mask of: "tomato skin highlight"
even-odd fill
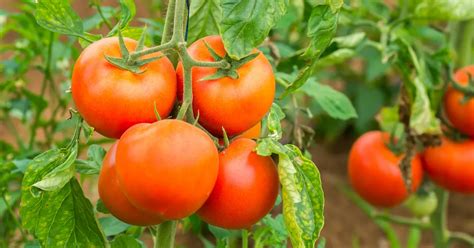
[[[239,138],[232,142],[227,149],[220,153],[219,158],[219,173],[215,186],[211,195],[203,206],[198,212],[198,216],[206,222],[210,224],[224,228],[233,229],[249,228],[270,212],[273,207],[279,191],[279,182],[277,169],[271,157],[264,157],[257,154],[254,150],[256,146],[256,142],[250,139],[244,138]]]
[[[432,180],[438,185],[451,191],[468,194],[474,194],[474,140],[468,140],[461,142],[455,142],[443,137],[441,146],[426,149],[423,155],[424,169],[430,178]]]
[[[156,216],[144,212],[133,206],[122,192],[117,178],[115,165],[116,159],[116,155],[117,141],[110,149],[105,156],[99,177],[98,190],[100,197],[106,207],[112,215],[126,223],[134,225],[145,226],[156,225],[162,222],[162,220]]]
[[[444,106],[445,112],[448,118],[454,127],[474,139],[474,99],[472,98],[467,101],[468,102],[462,103],[464,97],[463,93],[454,89],[453,87],[449,86],[445,94],[444,99]],[[460,85],[467,86],[469,78],[469,73],[474,79],[474,65],[470,65],[460,69],[455,73],[454,78]]]
[[[405,187],[399,166],[402,156],[397,156],[388,149],[385,144],[389,139],[388,134],[378,131],[372,131],[366,133],[359,137],[352,147],[349,155],[348,168],[349,179],[356,192],[364,199],[373,205],[381,207],[392,207],[398,205],[408,197],[408,193]],[[422,166],[420,156],[416,155],[412,161],[412,193],[417,190],[421,182],[423,174]]]
[[[87,122],[99,133],[110,138],[119,138],[125,130],[137,123],[150,123],[156,121],[156,117],[154,113],[154,101],[161,117],[166,118],[172,110],[176,97],[176,78],[173,66],[169,60],[165,57],[143,66],[144,72],[139,75],[119,68],[107,62],[104,56],[121,57],[117,36],[102,39],[91,44],[83,51],[77,60],[72,73],[72,96],[78,110]],[[134,51],[137,44],[135,40],[124,38],[125,43],[129,51]],[[156,53],[148,56],[156,56],[160,53]]]
[[[122,136],[118,144],[117,153],[117,174],[122,190],[133,205],[145,212],[158,215],[161,219],[170,220],[179,219],[189,216],[199,209],[210,195],[216,181],[218,170],[218,152],[212,140],[205,132],[190,124],[179,120],[168,119],[149,124],[137,124],[126,131]]]
[[[260,121],[270,109],[275,95],[275,79],[271,64],[259,50],[255,49],[252,53],[260,53],[257,57],[236,70],[239,75],[239,79],[232,79],[228,77],[213,80],[201,81],[202,78],[212,75],[216,72],[217,68],[194,67],[192,70],[193,94],[193,108],[195,116],[199,111],[199,120],[200,124],[213,134],[217,136],[222,136],[222,127],[225,128],[227,135],[232,136],[239,134],[249,129]],[[205,41],[221,56],[225,56],[225,50],[220,36],[208,36],[193,43],[188,49],[189,54],[193,59],[201,61],[214,61],[209,51],[204,42]],[[178,89],[178,98],[182,100],[183,90],[183,72],[182,65],[180,62],[177,67]]]

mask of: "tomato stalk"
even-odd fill
[[[461,32],[458,34],[462,34],[462,38],[461,38],[458,51],[459,51],[459,56],[458,60],[459,66],[464,66],[472,64],[472,53],[474,38],[474,20],[471,20],[461,23]]]
[[[177,225],[177,221],[167,221],[157,226],[156,231],[155,237],[154,248],[174,248],[176,229]]]

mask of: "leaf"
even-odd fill
[[[319,5],[328,5],[330,6],[332,11],[335,12],[337,11],[343,6],[344,2],[343,0],[307,0],[313,7]]]
[[[125,231],[130,225],[121,221],[116,218],[112,216],[107,216],[109,217],[104,217],[99,219],[99,222],[105,235],[108,236],[113,236],[121,233]]]
[[[318,83],[314,80],[310,80],[310,82],[303,88],[304,92],[313,98],[329,116],[337,119],[346,120],[352,118],[357,118],[357,114],[352,104],[348,98],[342,93],[333,89],[329,86]]]
[[[109,37],[113,36],[117,34],[119,30],[122,30],[126,28],[135,15],[136,13],[136,7],[134,1],[135,0],[120,0],[119,2],[120,4],[121,14],[120,18],[118,22],[108,34],[107,37]]]
[[[219,34],[219,24],[221,20],[222,11],[219,0],[192,0],[190,6],[190,12],[188,34],[188,42],[193,42],[200,38],[210,35]]]
[[[281,121],[285,118],[285,114],[284,113],[281,109],[278,104],[274,103],[273,103],[267,118],[267,127],[269,132],[268,137],[269,137],[276,140],[280,140],[282,137]]]
[[[311,39],[310,45],[306,50],[303,56],[308,58],[317,59],[330,43],[335,33],[337,27],[337,23],[339,12],[332,12],[330,6],[326,5],[320,5],[313,8],[311,15],[308,21],[308,27],[307,34]]]
[[[357,54],[356,53],[353,49],[343,48],[335,51],[317,61],[316,62],[314,66],[314,70],[321,68],[327,67],[332,65],[339,64],[355,56]]]
[[[320,5],[313,8],[308,24],[307,36],[311,38],[310,44],[306,49],[306,50],[302,56],[310,59],[308,63],[304,68],[300,70],[296,79],[290,86],[286,88],[284,92],[279,98],[283,98],[295,91],[306,83],[310,77],[311,77],[318,66],[317,60],[330,43],[332,38],[336,32],[338,16],[338,12],[333,13],[328,5]]]
[[[414,14],[416,17],[425,18],[436,20],[466,20],[474,18],[474,1],[470,0],[420,0],[422,1],[417,1],[417,5],[415,7]]]
[[[414,130],[416,134],[441,134],[441,126],[439,121],[436,117],[435,113],[431,110],[430,106],[430,100],[427,94],[425,86],[417,76],[413,81],[413,86],[415,90],[415,95],[412,101],[410,121],[410,128]]]
[[[72,148],[68,149],[66,148],[58,149],[53,153],[59,153],[58,157],[59,159],[53,161],[48,165],[52,165],[50,169],[47,164],[45,167],[49,169],[50,171],[40,177],[36,178],[41,180],[35,182],[32,186],[45,191],[56,191],[64,187],[70,180],[74,175],[75,169],[73,164],[77,156],[78,148],[77,141]],[[34,167],[33,168],[31,164],[25,173],[25,176],[35,172],[38,168]],[[33,161],[34,164],[36,158]],[[28,169],[32,168],[32,170]]]
[[[106,207],[102,200],[100,199],[99,198],[96,204],[96,210],[101,213],[109,214],[110,212]]]
[[[141,248],[146,246],[139,240],[131,236],[122,234],[114,238],[110,244],[111,248]]]
[[[221,0],[222,14],[225,18],[219,24],[219,29],[227,52],[232,59],[239,59],[247,55],[256,47],[262,43],[267,36],[270,30],[285,13],[288,5],[288,0]]]
[[[324,196],[321,183],[319,171],[312,161],[303,155],[297,147],[291,144],[283,145],[272,139],[268,138],[258,140],[257,152],[259,155],[266,156],[277,153],[279,157],[278,172],[282,188],[283,212],[285,224],[293,247],[313,247],[319,235],[324,223]]]
[[[34,196],[31,192],[33,177],[27,172],[45,164],[45,162],[54,159],[57,153],[48,152],[41,156],[41,160],[37,159],[33,160],[25,175],[22,186],[22,195],[20,207],[20,211],[23,226],[33,234],[39,241],[42,247],[106,247],[106,241],[95,217],[92,205],[89,200],[85,197],[79,184],[75,178],[71,179],[63,188],[57,191],[47,191],[43,192],[38,196]]]
[[[104,149],[103,149],[100,145],[94,144],[89,147],[88,152],[88,159],[86,160],[76,160],[76,163],[77,171],[82,174],[92,175],[93,174],[99,174],[102,164],[103,159],[106,153]]]
[[[35,17],[39,25],[51,31],[63,34],[71,35],[79,37],[83,35],[83,25],[82,21],[79,16],[75,13],[70,4],[68,0],[38,0],[36,7]]]
[[[338,47],[345,48],[353,48],[357,46],[365,39],[366,35],[364,32],[358,32],[345,36],[334,37],[333,42],[337,43]]]

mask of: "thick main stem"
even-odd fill
[[[433,227],[432,229],[434,241],[435,248],[446,248],[448,244],[448,233],[446,227],[446,215],[448,199],[448,192],[442,189],[438,188],[435,190],[438,200],[438,205],[435,211],[431,216],[431,222]]]
[[[458,33],[462,35],[461,39],[460,37],[460,42],[458,51],[459,53],[458,66],[462,67],[463,66],[469,65],[473,63],[472,59],[472,48],[474,40],[474,20],[470,20],[463,23],[462,24],[462,28],[461,32]]]
[[[173,22],[175,14],[176,0],[169,0],[168,2],[168,6],[165,19],[164,28],[162,37],[161,44],[164,44],[168,42],[171,38],[172,33],[173,29]]]
[[[177,221],[166,221],[157,226],[157,228],[155,238],[154,248],[174,248],[176,229],[177,225]]]

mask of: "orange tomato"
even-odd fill
[[[279,189],[279,183],[277,169],[271,157],[264,157],[257,154],[254,150],[256,146],[256,142],[250,139],[244,138],[239,138],[232,142],[227,149],[220,153],[219,158],[219,172],[215,186],[209,198],[203,206],[198,212],[198,216],[208,223],[217,226],[230,229],[237,229],[249,227],[256,223],[267,214],[273,208]]]
[[[463,103],[464,95],[462,92],[458,91],[451,87],[449,87],[446,92],[444,98],[444,106],[445,112],[448,118],[454,127],[463,133],[467,134],[471,137],[474,137],[474,99],[470,98],[467,102]],[[467,85],[469,77],[468,78],[469,73],[474,80],[474,65],[470,65],[463,68],[459,70],[455,73],[454,78],[460,85]]]
[[[152,122],[156,121],[154,110],[154,101],[161,117],[166,118],[172,109],[176,98],[176,78],[173,66],[169,60],[165,57],[143,66],[144,73],[138,74],[116,67],[107,61],[104,56],[121,57],[117,36],[102,39],[91,44],[83,51],[77,60],[72,73],[72,96],[78,110],[87,122],[97,131],[103,135],[112,138],[119,138],[125,130],[137,123]],[[134,51],[137,45],[135,40],[124,38],[125,43],[129,51]],[[153,54],[154,57],[160,54]]]
[[[255,49],[252,53],[259,53],[258,56],[241,67],[237,71],[239,78],[235,79],[228,77],[212,80],[202,80],[203,78],[214,74],[217,69],[213,68],[195,67],[192,69],[193,97],[193,109],[196,116],[199,111],[199,123],[214,135],[222,136],[222,126],[230,137],[241,133],[255,125],[264,117],[271,107],[275,93],[275,80],[271,65],[262,53]],[[193,43],[188,49],[189,54],[193,59],[201,61],[214,61],[204,41],[208,43],[221,57],[226,53],[220,36],[208,36]],[[182,98],[183,90],[183,72],[181,63],[177,66],[178,86],[178,97]]]
[[[388,134],[378,131],[372,131],[364,134],[354,143],[349,154],[348,171],[350,182],[357,193],[368,202],[376,206],[387,207],[392,207],[397,205],[404,201],[408,195],[399,166],[402,156],[397,156],[390,151],[385,144],[388,140]],[[421,183],[423,172],[420,158],[418,155],[413,158],[411,165],[412,181],[412,191],[415,192]]]
[[[200,208],[209,196],[216,181],[218,170],[218,152],[212,140],[205,132],[190,124],[179,120],[168,119],[149,124],[139,124],[132,127],[123,134],[118,144],[116,161],[118,178],[122,190],[133,205],[148,213],[155,214],[165,220],[181,219],[192,214]]]
[[[442,187],[455,192],[470,194],[474,193],[474,140],[468,140],[460,142],[455,142],[443,137],[441,146],[426,149],[424,153],[424,167],[425,171],[434,182]]]
[[[110,149],[105,156],[99,177],[98,188],[100,197],[106,207],[112,215],[126,223],[134,225],[146,226],[159,224],[162,220],[154,215],[141,211],[131,204],[121,190],[117,178],[115,166],[116,160],[116,155],[117,141]]]

